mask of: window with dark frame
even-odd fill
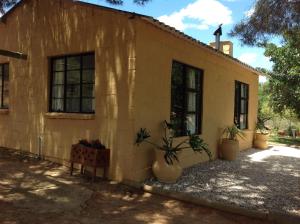
[[[51,78],[50,111],[53,112],[76,113],[94,113],[95,109],[95,98],[94,94],[95,76],[95,57],[94,53],[84,53],[86,54],[75,55],[71,55],[59,57],[51,58]]]
[[[235,81],[235,99],[234,118],[234,122],[236,126],[240,129],[247,129],[248,127],[248,110],[249,90],[249,85],[245,83],[239,81]]]
[[[3,64],[0,64],[0,109],[8,109],[9,105],[9,64],[7,63]]]
[[[203,70],[195,68],[185,64],[173,60],[172,68],[171,95],[171,114],[170,118],[171,122],[174,126],[175,136],[186,136],[189,132],[192,134],[200,134],[201,130],[202,106],[202,90],[203,74]]]

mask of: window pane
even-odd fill
[[[94,70],[83,70],[82,77],[82,82],[85,83],[94,83],[95,74]]]
[[[83,99],[82,102],[82,112],[94,112],[94,99]]]
[[[8,108],[9,106],[9,99],[8,92],[7,94],[3,94],[3,108]]]
[[[175,135],[178,136],[186,135],[188,129],[193,133],[198,132],[198,125],[200,128],[201,124],[197,124],[198,120],[198,117],[200,113],[197,100],[201,100],[199,99],[198,94],[200,91],[200,70],[191,67],[187,65],[182,64],[178,62],[173,62],[172,72],[171,101],[171,121],[175,127]],[[189,91],[190,88],[194,91]]]
[[[245,84],[241,84],[241,97],[245,98],[249,97],[247,96],[248,94],[247,95],[248,90],[247,85]]]
[[[246,129],[247,127],[247,115],[240,115],[240,127],[238,128],[242,129]]]
[[[95,59],[94,54],[90,54],[88,55],[84,55],[82,61],[83,59],[83,67],[84,69],[89,68],[94,68],[95,66]]]
[[[76,97],[80,97],[80,85],[68,85],[67,88],[66,96],[71,98]]]
[[[2,88],[0,85],[0,107],[1,109],[3,105],[2,104],[2,90],[1,92]]]
[[[188,88],[195,89],[196,87],[196,70],[194,69],[189,68],[187,72],[187,86]]]
[[[70,56],[72,57],[67,57],[67,70],[81,69],[80,68],[80,56]]]
[[[195,112],[196,110],[196,104],[197,98],[197,94],[193,92],[188,92],[188,101],[187,99],[188,105],[188,112]]]
[[[53,84],[64,84],[64,72],[55,72],[53,75]]]
[[[66,101],[66,112],[80,112],[80,99],[78,98],[67,98]]]
[[[241,112],[240,110],[241,114],[246,114],[247,112],[247,100],[241,100]]]
[[[94,97],[94,84],[83,84],[82,87],[82,96],[85,97]]]
[[[9,82],[8,81],[4,81],[3,92],[3,97],[7,97],[8,99],[9,93]]]
[[[57,98],[63,98],[64,96],[64,86],[62,85],[55,85],[57,86],[53,86],[52,91],[52,97]]]
[[[80,71],[68,71],[67,74],[67,84],[80,84]]]
[[[234,119],[234,123],[239,129],[239,115],[237,114],[235,114]]]
[[[183,65],[175,62],[174,64],[173,62],[172,75],[172,87],[171,85],[172,99],[171,97],[172,111],[173,113],[177,113],[179,111],[183,111],[184,109],[184,104],[185,100],[184,93],[185,90],[184,85],[184,69]]]
[[[8,108],[9,104],[9,65],[7,64],[3,64],[1,65],[0,66],[1,73],[0,80],[0,93],[1,91],[0,100],[0,105],[2,102],[2,106],[1,104],[0,107],[4,108]]]
[[[4,64],[4,75],[3,73],[4,80],[9,80],[9,68],[8,64]]]
[[[181,123],[185,120],[184,113],[179,111],[177,112],[171,112],[171,114],[170,119],[172,123],[174,128],[174,132],[175,136],[178,136],[182,135],[183,129],[182,131],[183,125],[182,127],[183,123]]]
[[[64,71],[65,69],[65,59],[63,58],[59,58],[61,59],[54,59],[53,62],[53,71]]]
[[[187,131],[190,131],[191,134],[195,134],[196,132],[196,115],[194,114],[188,114],[186,118]]]
[[[63,99],[52,99],[52,111],[59,112],[63,112]]]

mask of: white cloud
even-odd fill
[[[261,53],[257,52],[245,52],[247,53],[243,53],[237,58],[241,61],[245,63],[250,65],[255,68],[258,67],[264,68],[271,71],[273,64],[270,60],[271,59],[265,56]]]
[[[241,61],[255,68],[258,67],[265,68],[269,70],[271,69],[272,65],[268,57],[265,56],[260,54],[251,52],[246,52],[248,53],[243,53],[237,58]],[[264,76],[259,76],[259,82],[261,82],[262,83],[267,81],[267,78]]]
[[[247,53],[243,53],[237,58],[241,61],[250,65],[254,64],[257,59],[258,55],[256,53],[248,52]]]
[[[211,26],[216,26],[222,23],[225,25],[233,23],[232,16],[231,17],[232,12],[229,8],[225,6],[217,0],[197,0],[194,2],[189,4],[185,7],[178,11],[173,12],[169,15],[164,15],[159,17],[158,20],[167,24],[177,29],[182,31],[189,28],[198,29],[202,30],[207,29]],[[187,21],[191,20],[192,22]]]
[[[259,78],[259,82],[262,83],[266,82],[267,80],[268,79],[264,76],[261,76],[260,74]]]
[[[252,16],[255,10],[255,8],[253,7],[248,10],[244,12],[244,15],[248,18]]]

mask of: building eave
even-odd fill
[[[261,72],[249,65],[233,57],[215,49],[212,47],[178,30],[173,27],[167,25],[152,17],[141,17],[141,19],[148,22],[161,29],[170,33],[175,36],[183,39],[204,49],[209,51],[214,54],[222,57],[233,62],[238,65],[241,66],[246,69],[249,70],[257,75],[263,75]]]
[[[132,17],[136,17],[140,18],[145,21],[152,24],[157,27],[170,33],[171,34],[190,42],[204,49],[208,50],[212,53],[216,55],[224,58],[231,61],[240,66],[252,72],[257,75],[263,75],[261,72],[249,65],[233,57],[215,49],[204,43],[178,30],[173,27],[169,26],[150,16],[145,15],[136,13],[112,8],[89,3],[76,0],[72,0],[74,4],[81,5],[87,7],[91,7],[99,9],[106,10],[110,11],[124,14],[129,15]],[[1,17],[0,20],[1,23],[5,23],[6,19],[20,6],[26,2],[28,0],[20,0],[17,4],[13,6],[10,10]]]

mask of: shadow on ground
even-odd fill
[[[224,224],[235,223],[263,223],[262,221],[256,220],[186,203],[147,193],[119,184],[99,180],[93,184],[89,179],[80,177],[79,175],[70,177],[67,169],[51,162],[41,161],[21,155],[12,150],[0,149],[0,224],[16,224],[59,223],[63,224],[68,223],[81,224],[85,223],[89,224],[98,223],[128,223],[133,224],[156,223],[168,224],[173,223],[220,223]]]

